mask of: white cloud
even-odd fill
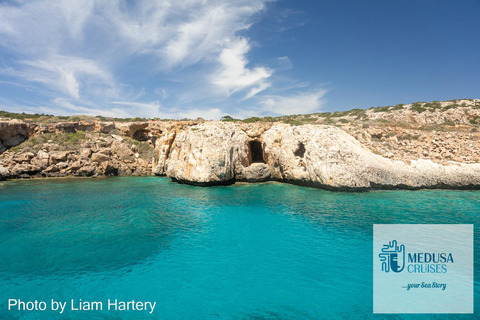
[[[158,101],[154,101],[149,103],[144,103],[124,101],[114,101],[110,104],[125,106],[130,107],[132,108],[129,113],[130,114],[137,116],[144,117],[148,117],[159,116],[160,113],[161,115],[161,106],[159,102]]]
[[[13,73],[27,81],[41,83],[47,87],[56,89],[71,97],[78,99],[80,98],[80,80],[83,84],[96,83],[109,84],[113,87],[113,83],[110,74],[99,66],[93,61],[75,57],[55,56],[46,60],[26,61],[19,61],[19,65],[23,66]]]
[[[41,55],[54,53],[67,43],[70,45],[74,42],[80,40],[85,25],[93,10],[94,0],[47,1],[33,1],[11,6],[3,4],[0,8],[0,15],[2,23],[0,25],[0,45],[16,51],[22,54]]]
[[[279,69],[287,70],[293,68],[293,65],[291,61],[288,56],[282,56],[284,57],[279,57],[276,59],[276,63],[277,63]]]
[[[225,115],[225,112],[218,108],[213,108],[209,109],[193,109],[186,111],[182,111],[178,112],[178,118],[180,119],[184,118],[191,119],[195,119],[199,117],[203,118],[205,120],[218,120],[223,116]]]
[[[185,22],[180,24],[175,30],[175,35],[167,44],[163,52],[169,66],[178,65],[190,65],[208,57],[208,55],[220,52],[235,34],[240,30],[248,29],[250,25],[249,21],[250,17],[264,8],[263,1],[213,1],[209,3],[203,1],[201,6],[196,10],[189,12],[189,19]]]
[[[50,107],[43,107],[39,108],[41,112],[48,113],[52,113],[58,115],[80,115],[78,114],[94,116],[100,115],[110,117],[129,117],[129,113],[127,111],[120,108],[112,108],[108,110],[96,107],[87,107],[80,105],[74,104],[65,99],[61,98],[57,98],[52,101],[59,107],[54,108]]]
[[[131,107],[135,110],[133,114],[138,115],[145,117],[158,117],[166,119],[184,119],[182,118],[195,119],[201,117],[207,120],[217,120],[226,113],[218,108],[211,108],[201,109],[197,108],[186,110],[175,108],[170,108],[168,109],[162,108],[161,104],[157,101],[155,101],[148,103],[140,103],[124,101],[113,101],[112,104],[129,107]]]
[[[219,60],[221,67],[220,71],[213,76],[211,80],[212,83],[226,90],[228,96],[237,91],[254,86],[256,86],[246,95],[245,100],[264,90],[270,86],[265,80],[269,78],[272,74],[272,71],[263,67],[257,67],[253,69],[250,69],[245,66],[249,63],[245,57],[250,49],[247,38],[239,38],[232,41],[228,47],[223,49],[220,55]]]
[[[158,67],[164,70],[179,66],[186,67],[203,60],[208,60],[212,54],[217,55],[238,31],[248,29],[251,24],[253,16],[264,9],[266,0],[239,0],[235,1],[221,0],[206,1],[202,0],[180,0],[176,1],[142,1],[127,9],[115,2],[109,2],[98,5],[102,20],[97,18],[97,26],[113,26],[117,37],[128,46],[129,53],[151,54],[158,57]]]
[[[154,93],[158,95],[164,99],[168,97],[167,93],[165,89],[157,88],[158,89],[154,89]]]
[[[320,111],[321,107],[326,102],[323,98],[328,91],[324,89],[319,89],[319,90],[308,92],[298,92],[292,95],[285,96],[277,95],[270,95],[262,97],[259,103],[259,105],[263,111],[269,112],[272,114],[284,115],[295,114],[303,114],[316,112]]]
[[[251,89],[243,99],[244,100],[246,100],[254,96],[258,93],[262,91],[263,91],[271,86],[271,84],[266,82],[261,82],[258,87],[255,87]]]
[[[226,114],[234,114],[232,109],[253,100],[258,102],[256,112],[292,113],[284,105],[296,99],[306,106],[317,107],[321,104],[321,96],[310,93],[303,97],[292,95],[265,95],[269,90],[278,92],[279,74],[274,72],[292,68],[288,56],[269,60],[273,66],[259,66],[251,56],[252,63],[246,56],[252,55],[250,41],[244,34],[265,9],[265,4],[272,0],[146,0],[142,1],[50,0],[38,0],[14,4],[0,4],[0,54],[3,58],[0,73],[0,86],[14,86],[27,93],[16,101],[16,105],[25,98],[38,106],[38,110],[54,110],[59,114],[79,113],[118,116],[157,116],[169,118],[194,118],[217,119]],[[44,107],[53,101],[54,106]]]

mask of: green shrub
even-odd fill
[[[362,109],[357,108],[353,109],[349,111],[347,111],[347,114],[351,116],[362,116],[366,114],[366,111],[363,109]]]
[[[42,149],[43,144],[47,143],[51,139],[53,144],[59,144],[59,149],[63,151],[68,150],[74,150],[78,148],[78,143],[82,140],[86,139],[85,132],[80,130],[75,133],[46,134],[42,134],[37,136],[32,136],[17,146],[10,148],[11,151],[16,152],[33,152],[35,153]]]
[[[446,120],[448,121],[443,122],[442,125],[451,126],[455,126],[455,123],[452,121]]]
[[[335,122],[334,120],[329,117],[325,118],[323,123],[326,124],[334,124]]]
[[[284,123],[289,124],[295,126],[301,125],[304,123],[302,122],[297,120],[291,119],[288,119],[284,120]]]
[[[134,156],[130,155],[124,155],[120,158],[123,160],[127,160],[132,161],[135,159]]]
[[[127,142],[136,146],[138,150],[139,156],[141,158],[145,160],[149,160],[149,161],[156,155],[155,148],[147,142],[141,142],[137,140],[133,139],[129,137],[123,137]]]
[[[372,110],[375,112],[388,112],[391,106],[387,106],[385,107],[378,107]]]
[[[425,103],[418,102],[413,104],[412,103],[411,110],[416,111],[420,113],[421,113],[427,110],[427,109],[423,107],[423,104]]]
[[[269,116],[265,116],[267,117],[263,117],[261,120],[264,122],[276,122],[277,120],[276,118]]]
[[[429,103],[425,103],[423,106],[424,108],[428,108],[430,111],[434,111],[438,109],[442,109],[441,103],[438,101],[433,101]]]
[[[259,117],[249,117],[251,118],[247,118],[242,121],[245,123],[252,123],[257,122],[261,120]]]
[[[444,106],[443,109],[444,111],[455,108],[460,107],[458,104],[449,104],[451,105]]]
[[[220,118],[222,119],[219,120],[224,121],[235,121],[235,119],[229,115],[226,115]]]
[[[397,136],[398,140],[416,140],[421,136],[419,135],[413,135],[408,134],[404,135],[401,135]]]

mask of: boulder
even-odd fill
[[[66,161],[68,156],[70,152],[68,151],[52,151],[54,152],[50,152],[49,154],[52,160],[54,160],[54,162],[57,162]]]
[[[130,145],[126,144],[128,143],[121,142],[124,140],[116,140],[112,143],[111,148],[111,152],[112,152],[121,158],[124,157],[133,156],[134,153],[133,152],[131,149]]]
[[[83,176],[90,176],[94,175],[96,168],[92,165],[86,165],[81,167],[77,170],[77,174]]]
[[[9,169],[2,166],[0,166],[0,180],[2,180],[6,179],[10,177],[10,171]]]
[[[26,162],[30,161],[35,155],[34,153],[30,152],[21,152],[23,153],[19,153],[15,154],[15,155],[13,159],[14,161],[19,163]]]
[[[87,158],[91,155],[92,151],[90,148],[80,148],[79,151],[79,155],[83,158]]]
[[[66,171],[70,171],[75,172],[83,167],[83,163],[80,161],[74,161],[76,162],[72,162],[66,169]]]
[[[251,182],[257,182],[268,181],[271,177],[270,167],[266,164],[260,163],[252,163],[251,165],[247,167],[243,167],[243,169],[242,176],[237,180],[243,180]]]
[[[27,176],[34,175],[42,171],[41,167],[29,164],[16,164],[11,170],[11,175],[14,176]]]
[[[57,165],[52,165],[43,170],[43,172],[48,173],[58,172],[59,170],[59,169]]]
[[[99,152],[97,152],[92,154],[91,159],[92,162],[102,163],[109,160],[110,158],[110,156],[106,154]]]
[[[118,175],[118,165],[114,163],[111,161],[107,161],[102,164],[103,174],[108,175]]]
[[[94,126],[95,124],[94,131],[99,132],[105,133],[109,133],[110,131],[115,129],[115,123],[113,122],[105,122],[95,121]]]

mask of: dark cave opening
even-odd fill
[[[304,145],[301,141],[298,146],[296,151],[294,152],[295,156],[297,156],[303,158],[306,150]]]
[[[146,130],[141,129],[134,132],[133,136],[133,140],[134,139],[138,141],[144,141],[148,140],[148,131]]]
[[[251,163],[265,163],[263,156],[263,149],[261,143],[258,141],[250,141],[249,144],[250,151],[251,157]]]

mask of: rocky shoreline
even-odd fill
[[[153,175],[166,176],[177,182],[201,186],[226,185],[238,182],[278,181],[333,190],[404,189],[437,188],[480,189],[480,174],[478,133],[469,117],[465,117],[464,122],[457,125],[457,132],[450,130],[427,131],[417,126],[401,127],[399,117],[390,110],[373,113],[370,118],[392,116],[397,123],[380,126],[377,122],[341,121],[335,125],[320,124],[322,119],[313,124],[294,125],[276,122],[257,122],[253,123],[210,121],[153,121],[135,122],[75,121],[45,124],[0,118],[0,180],[22,178],[84,176],[133,175],[138,176]],[[407,119],[418,110],[409,111],[408,107],[398,111]],[[465,108],[448,114],[468,114]],[[475,118],[478,110],[473,105],[470,111]]]

